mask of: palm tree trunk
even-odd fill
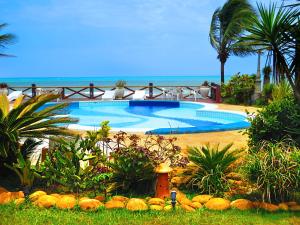
[[[224,73],[225,69],[225,62],[221,61],[221,84],[224,84],[225,82],[225,77]]]
[[[276,56],[274,50],[273,52],[273,81],[274,83],[278,83],[277,77],[276,62]]]

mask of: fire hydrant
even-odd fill
[[[157,177],[156,190],[155,197],[163,199],[169,197],[170,193],[169,186],[168,174],[173,170],[165,163],[161,163],[155,170],[155,171],[158,175]]]

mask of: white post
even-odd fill
[[[261,94],[261,73],[260,64],[261,52],[262,54],[261,50],[258,50],[257,52],[258,58],[257,71],[255,85],[255,90],[253,98],[253,100],[255,100],[259,98]]]

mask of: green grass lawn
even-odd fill
[[[125,210],[108,210],[102,209],[95,212],[85,212],[78,210],[64,211],[56,209],[41,209],[28,204],[17,209],[14,205],[2,205],[0,208],[0,225],[15,225],[19,224],[23,225],[46,224],[68,224],[72,225],[77,224],[83,225],[88,224],[103,224],[107,225],[112,224],[128,224],[132,225],[139,224],[148,224],[155,225],[162,224],[179,225],[206,224],[213,225],[217,224],[224,225],[232,224],[236,225],[261,224],[300,224],[300,213],[283,212],[273,213],[268,213],[260,211],[244,211],[230,210],[223,212],[216,212],[203,209],[193,212],[186,212],[179,210],[172,212],[155,212],[151,211],[143,212],[132,212]]]

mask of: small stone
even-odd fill
[[[164,209],[165,208],[161,205],[150,205],[150,210],[160,211]]]
[[[49,208],[55,206],[57,202],[59,199],[53,196],[49,195],[43,195],[41,196],[33,203],[39,207],[44,208]]]
[[[300,205],[293,205],[289,207],[290,211],[298,211],[296,212],[300,211]]]
[[[263,202],[255,201],[253,202],[252,203],[254,208],[260,208],[260,207],[262,203]]]
[[[187,198],[184,198],[180,200],[179,203],[183,205],[187,205],[192,207],[192,204],[193,202]]]
[[[49,195],[52,196],[53,196],[57,198],[61,198],[62,196],[60,194],[54,193]]]
[[[137,211],[148,210],[148,206],[147,205],[144,201],[143,199],[134,198],[130,198],[126,206],[127,209],[133,211]]]
[[[284,211],[288,211],[289,207],[286,203],[281,203],[279,204],[278,205],[279,209]]]
[[[159,198],[152,198],[148,200],[148,204],[153,205],[159,205],[164,206],[165,205],[165,201]]]
[[[38,198],[44,195],[47,195],[47,193],[43,191],[37,191],[29,195],[29,199],[33,202],[36,202],[34,201],[38,200]]]
[[[185,211],[192,212],[196,210],[192,207],[188,205],[183,204],[182,203],[181,208],[184,209]]]
[[[189,205],[195,209],[197,209],[202,208],[202,204],[198,202],[193,202],[191,203],[193,204]]]
[[[4,192],[10,192],[8,190],[3,187],[0,187],[0,194]]]
[[[18,206],[24,203],[25,202],[25,198],[19,198],[14,201],[14,202],[16,206]]]
[[[232,208],[235,208],[241,210],[249,210],[254,208],[253,203],[250,201],[246,199],[238,199],[234,201],[230,204]]]
[[[230,208],[230,201],[227,200],[222,198],[212,198],[206,203],[205,204],[206,208],[213,210],[225,210]]]
[[[93,199],[95,199],[101,202],[105,201],[105,196],[101,195],[99,196],[97,196]]]
[[[265,210],[269,212],[274,212],[279,210],[279,207],[276,205],[269,203],[262,202],[260,205],[260,208]]]
[[[100,206],[104,206],[104,204],[99,201],[95,199],[84,199],[78,202],[80,203],[78,204],[82,210],[97,210]]]
[[[64,209],[72,209],[74,208],[76,204],[76,200],[75,197],[69,196],[63,196],[57,201],[56,206],[57,208]]]
[[[78,201],[86,200],[87,199],[91,199],[88,197],[82,197],[78,199],[80,200]]]
[[[105,203],[105,208],[110,209],[125,208],[125,206],[124,202],[115,200],[111,200]]]
[[[298,205],[297,202],[293,201],[288,202],[284,203],[287,204],[289,206],[293,206]]]
[[[113,200],[124,202],[127,202],[129,198],[122,196],[113,196],[112,199]]]
[[[24,193],[21,191],[17,192],[2,192],[0,195],[0,204],[6,204],[11,202],[15,200],[20,198],[24,198]]]
[[[172,205],[168,205],[164,207],[165,212],[166,211],[170,211],[173,210],[173,209]]]
[[[192,200],[194,202],[198,202],[202,204],[205,204],[207,202],[212,198],[214,197],[210,195],[197,195],[199,196],[195,196]]]

